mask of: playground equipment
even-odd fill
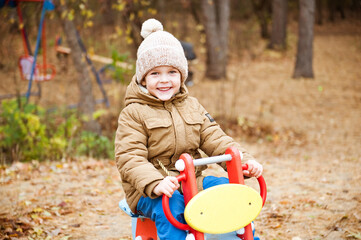
[[[188,231],[188,235],[186,239],[203,240],[207,234],[207,240],[221,240],[242,239],[247,240],[260,239],[253,236],[252,222],[258,215],[266,200],[267,191],[265,182],[262,176],[257,179],[260,187],[260,195],[253,189],[244,184],[243,170],[249,168],[246,164],[242,166],[240,152],[234,146],[226,150],[225,155],[218,156],[193,160],[189,154],[182,154],[175,165],[176,169],[181,173],[177,177],[178,181],[182,183],[185,205],[184,217],[187,224],[181,223],[173,217],[169,207],[169,198],[165,195],[163,195],[162,203],[164,212],[169,222],[173,224],[177,228]],[[219,185],[207,189],[198,193],[195,174],[195,166],[224,162],[226,161],[229,180],[230,184]],[[149,219],[131,212],[125,200],[121,200],[118,206],[132,218],[132,231],[133,239],[138,240],[156,240],[157,238],[155,223]]]
[[[44,81],[48,81],[54,78],[56,71],[54,65],[47,63],[46,56],[46,45],[45,22],[45,15],[46,11],[50,11],[54,9],[53,3],[49,0],[45,0],[41,1],[37,0],[15,0],[19,19],[19,23],[21,27],[21,31],[24,49],[24,55],[21,56],[19,60],[19,66],[21,77],[24,80],[35,81],[40,82]],[[38,33],[35,51],[33,57],[31,50],[29,42],[24,25],[23,16],[21,11],[20,2],[25,2],[31,2],[29,1],[37,2],[42,2],[43,6],[41,16],[40,25]],[[43,60],[42,64],[36,63],[36,59],[40,42],[41,40],[43,52]]]
[[[101,63],[106,65],[110,65],[113,64],[113,59],[111,58],[106,57],[94,54],[89,54],[85,51],[85,47],[80,37],[78,33],[78,38],[79,44],[81,44],[84,48],[82,46],[83,53],[92,61]],[[58,54],[67,55],[71,54],[71,49],[67,47],[61,45],[61,38],[59,37],[56,38],[55,50]],[[115,65],[122,68],[131,70],[133,68],[132,65],[124,62],[116,62]]]
[[[107,94],[104,88],[102,79],[101,78],[101,74],[107,69],[112,67],[113,59],[104,57],[97,55],[89,55],[78,31],[76,33],[78,43],[88,64],[90,67],[92,72],[95,77],[96,81],[103,96],[103,99],[100,99],[96,100],[96,103],[105,103],[105,104],[108,108],[110,105]],[[66,56],[70,54],[71,53],[71,49],[63,46],[61,45],[62,39],[58,36],[56,39],[55,49],[57,53],[58,54]],[[93,63],[93,61],[102,62],[100,63],[107,64],[103,67],[98,71],[96,69]],[[123,68],[132,68],[132,66],[126,63],[121,63],[117,62],[116,65]]]
[[[38,92],[36,93],[31,92],[32,84],[34,80],[36,83],[52,80],[57,72],[54,65],[48,63],[46,57],[46,45],[45,22],[45,13],[54,9],[55,7],[51,0],[0,0],[0,8],[6,5],[17,8],[17,11],[24,49],[24,54],[19,59],[18,65],[20,70],[20,75],[23,80],[28,80],[28,89],[26,94],[20,94],[26,96],[28,102],[30,95],[41,96],[41,88],[38,83]],[[43,4],[40,22],[34,54],[32,53],[28,37],[27,36],[20,4],[22,2],[39,2]],[[104,98],[96,100],[96,103],[104,103],[108,108],[110,104],[107,95],[100,79],[99,73],[95,69],[88,55],[85,47],[78,33],[77,34],[78,42],[85,56],[87,62],[95,76],[98,85]],[[37,63],[37,57],[41,40],[42,46],[42,55],[43,59],[42,64]],[[6,95],[0,96],[0,100],[17,96],[14,94],[8,94]],[[56,46],[57,52],[65,51],[65,53],[70,53],[70,49],[66,49],[64,50]],[[77,107],[77,103],[69,106],[69,108],[73,108]]]
[[[25,95],[28,101],[30,95],[35,95],[31,91],[32,83],[33,81],[38,82],[48,81],[54,78],[56,72],[54,65],[47,63],[46,56],[46,46],[45,23],[45,13],[54,9],[54,6],[51,0],[0,0],[0,7],[7,5],[12,7],[16,7],[20,25],[24,49],[24,54],[19,59],[18,66],[19,66],[21,78],[24,80],[28,80],[28,89]],[[23,16],[21,11],[20,2],[40,2],[43,4],[37,38],[34,54],[32,53],[29,41],[24,26]],[[43,54],[43,60],[42,64],[37,64],[37,57],[40,44],[40,40],[42,42]],[[41,89],[39,86],[38,95],[40,95]]]

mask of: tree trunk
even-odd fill
[[[224,78],[226,77],[226,72],[228,49],[228,30],[229,26],[230,6],[230,0],[202,0],[202,4],[203,18],[205,28],[206,36],[207,57],[206,66],[206,77],[214,80]]]
[[[332,22],[336,21],[335,20],[335,16],[336,12],[339,12],[342,19],[344,19],[346,18],[344,10],[344,1],[334,0],[328,0],[329,14],[329,20]]]
[[[227,1],[223,0],[219,0],[218,2],[218,6],[219,12],[218,11],[219,17],[219,21],[218,26],[221,51],[220,50],[221,56],[221,63],[223,63],[223,75],[226,76],[226,70],[228,51],[228,36],[229,28],[230,8],[230,1],[228,0]]]
[[[101,130],[99,123],[93,119],[93,115],[95,108],[95,100],[93,95],[91,78],[89,72],[88,67],[83,57],[83,54],[77,39],[77,35],[75,26],[73,21],[71,21],[66,17],[61,19],[62,13],[67,12],[67,9],[65,5],[61,5],[61,3],[58,3],[58,11],[59,17],[62,21],[63,28],[67,38],[68,45],[72,50],[71,55],[74,66],[78,74],[77,82],[78,84],[80,94],[79,98],[78,111],[82,118],[85,117],[84,128],[85,130],[94,132],[100,134]]]
[[[328,3],[329,13],[329,20],[332,22],[334,22],[335,18],[335,13],[336,5],[334,0],[328,0],[327,3]]]
[[[102,12],[103,20],[105,25],[111,26],[115,25],[115,13],[113,9],[112,10],[112,5],[116,2],[113,0],[104,0],[99,3],[102,5],[101,10],[102,8]]]
[[[164,0],[159,0],[154,3],[156,4],[158,11],[159,9],[158,16],[160,16],[156,19],[158,20],[162,23],[165,23],[166,21],[166,16],[165,16],[167,11],[166,8],[166,1]]]
[[[139,6],[135,5],[134,1],[126,1],[125,9],[122,12],[122,21],[123,27],[127,33],[126,37],[132,39],[132,43],[129,44],[129,49],[131,52],[132,57],[136,59],[137,55],[137,50],[139,46],[143,40],[140,34],[142,25],[142,21],[141,18],[137,17],[133,17],[133,18],[130,16],[137,16],[139,11]]]
[[[322,0],[316,0],[316,11],[317,9],[316,16],[316,22],[318,25],[322,25],[323,23],[323,13],[322,15],[323,7]]]
[[[297,53],[295,68],[293,78],[298,78],[302,77],[307,78],[314,78],[313,67],[313,30],[314,26],[315,6],[315,0],[300,0],[299,27],[299,33]]]
[[[253,9],[258,20],[260,25],[260,33],[262,38],[264,39],[268,39],[270,36],[268,29],[268,26],[270,14],[270,7],[271,3],[270,0],[254,0],[252,1],[251,1],[253,5]]]
[[[269,31],[268,29],[268,25],[267,14],[264,12],[262,12],[260,16],[257,18],[259,18],[260,30],[260,34],[262,39],[269,39],[270,37]]]
[[[274,49],[285,49],[286,47],[286,43],[287,21],[287,0],[273,0],[272,3],[272,21],[271,40],[269,46],[269,48]]]

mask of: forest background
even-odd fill
[[[96,1],[84,0],[80,1],[54,1],[56,10],[45,13],[46,50],[41,46],[38,57],[40,65],[45,51],[48,63],[55,66],[56,74],[52,80],[33,84],[29,98],[23,96],[29,89],[29,81],[22,81],[17,63],[24,52],[20,29],[26,29],[31,48],[35,49],[42,7],[40,3],[20,3],[25,24],[20,24],[15,8],[4,7],[0,9],[0,140],[1,178],[0,237],[6,239],[130,239],[130,219],[117,209],[117,202],[124,197],[119,177],[113,159],[113,140],[119,114],[124,105],[123,101],[126,87],[134,73],[135,51],[141,40],[139,33],[142,22],[151,17],[161,21],[165,29],[181,40],[192,44],[197,58],[189,63],[193,74],[193,84],[189,88],[190,94],[198,98],[226,132],[242,144],[263,163],[269,191],[268,202],[256,221],[257,234],[264,239],[361,239],[361,192],[359,187],[361,152],[361,40],[361,28],[360,1],[315,1],[278,0],[250,1]],[[98,83],[82,52],[79,38],[83,42],[93,66],[99,72],[102,85]],[[302,16],[306,16],[305,23],[312,36],[300,42],[300,24]],[[297,71],[298,55],[308,51],[305,73]],[[208,171],[214,174],[224,174],[213,164]],[[306,51],[299,51],[301,43],[311,42]],[[221,54],[211,56],[212,49],[222,49]],[[226,37],[226,42],[215,42],[216,47],[209,42]],[[228,9],[229,17],[219,23]],[[212,14],[217,24],[212,31]],[[310,10],[301,15],[301,8]],[[208,9],[206,4],[215,6]]]

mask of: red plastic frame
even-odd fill
[[[182,180],[182,186],[185,204],[186,206],[190,199],[198,193],[196,182],[195,171],[192,157],[188,154],[182,154],[180,158],[185,164],[185,169],[179,173],[181,174],[177,178],[180,183]],[[237,148],[231,147],[227,149],[225,154],[230,154],[232,157],[231,161],[226,161],[229,180],[230,183],[244,184],[244,179],[242,170],[248,170],[248,165],[246,164],[242,165],[241,160],[240,154]],[[204,234],[193,229],[189,225],[181,223],[174,218],[170,210],[169,203],[169,198],[165,195],[163,195],[162,201],[164,213],[168,220],[170,222],[176,227],[183,230],[188,230],[194,235],[196,240],[204,240]],[[264,178],[261,176],[257,178],[260,188],[260,193],[262,200],[263,206],[266,200],[267,194],[266,184]],[[249,240],[253,240],[253,236],[251,224],[250,224],[245,227],[245,233],[241,235],[237,235],[240,239]]]

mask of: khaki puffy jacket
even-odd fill
[[[222,155],[229,146],[235,146],[244,154],[244,160],[252,159],[251,155],[246,152],[230,137],[226,135],[196,99],[189,96],[186,87],[182,84],[180,92],[168,101],[164,102],[141,90],[134,78],[127,88],[125,100],[126,107],[120,112],[115,140],[115,157],[122,181],[122,185],[126,196],[127,202],[133,212],[136,212],[137,203],[141,196],[153,198],[159,197],[153,193],[153,189],[166,175],[159,165],[158,160],[168,169],[173,176],[180,174],[175,168],[175,163],[182,153],[188,153],[195,159],[202,157],[197,149],[200,149],[209,156]],[[201,191],[203,178],[202,173],[206,166],[196,167],[197,185]],[[221,164],[224,169],[226,164]]]

